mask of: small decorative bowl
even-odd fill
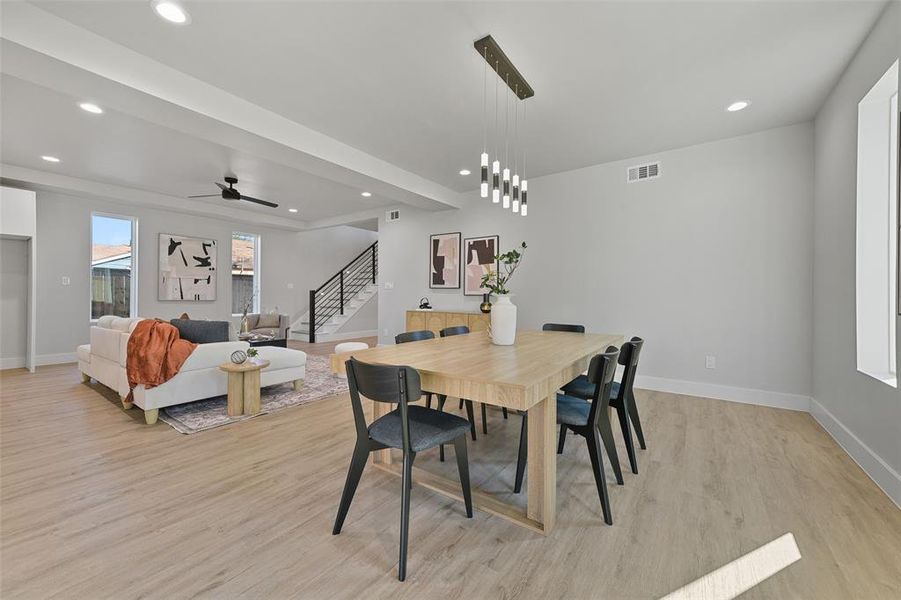
[[[232,362],[236,364],[240,364],[244,363],[247,359],[247,355],[245,351],[237,350],[232,353],[230,357]]]

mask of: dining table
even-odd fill
[[[620,346],[625,338],[619,334],[518,330],[513,345],[495,345],[486,331],[401,344],[380,346],[331,355],[331,368],[335,373],[344,374],[346,361],[351,357],[366,363],[410,366],[420,373],[422,391],[455,398],[461,398],[511,410],[528,411],[527,434],[527,497],[525,510],[484,491],[473,489],[472,498],[475,508],[511,521],[521,526],[546,535],[554,529],[556,518],[556,396],[559,389],[585,371],[592,356],[602,352],[609,346]],[[452,498],[463,499],[459,482],[413,466],[413,482]],[[392,461],[390,449],[373,452],[372,461],[377,468],[402,476],[401,464]],[[390,412],[393,405],[381,402],[369,402],[372,421]]]

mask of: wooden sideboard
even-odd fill
[[[438,338],[440,330],[445,328],[464,325],[469,327],[472,332],[487,330],[490,322],[490,315],[479,312],[447,311],[433,311],[409,310],[406,313],[406,331],[431,330]]]

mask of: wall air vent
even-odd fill
[[[400,214],[399,210],[390,210],[386,212],[386,221],[389,222],[396,221],[400,219]]]
[[[633,183],[651,179],[655,179],[661,175],[660,163],[659,161],[630,167],[627,168],[627,183]]]

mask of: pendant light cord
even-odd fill
[[[508,124],[509,104],[509,97],[505,96],[505,164],[505,168],[509,168],[509,136],[508,132],[509,128]],[[506,76],[506,83],[509,89],[509,73]]]
[[[487,59],[487,43],[483,48],[485,63],[483,70],[483,111],[482,118],[483,140],[483,152],[487,153],[487,70],[488,66]]]

